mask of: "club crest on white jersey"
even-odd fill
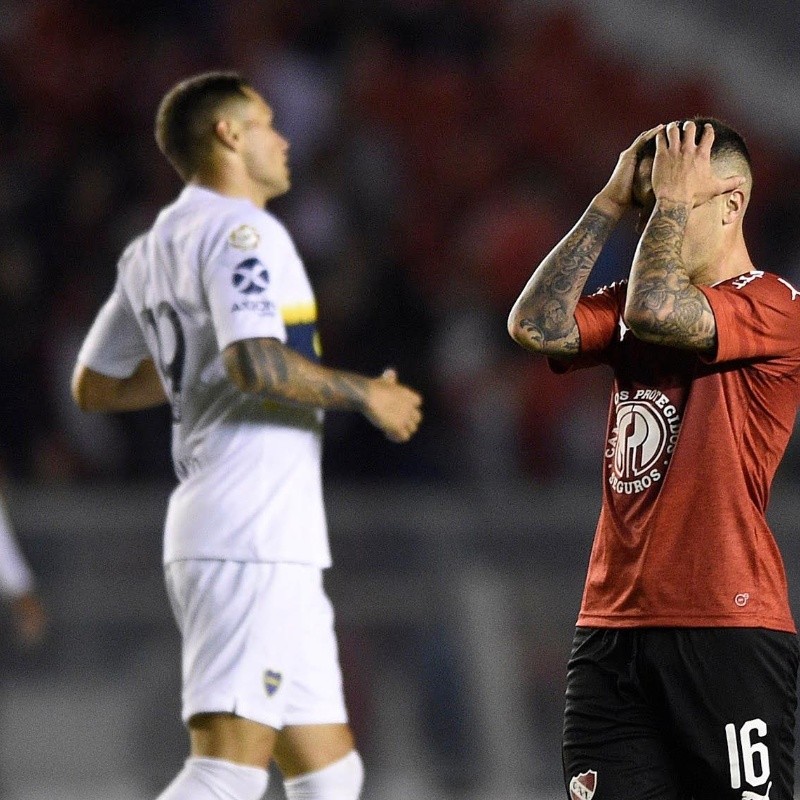
[[[614,422],[605,453],[607,462],[609,486],[619,494],[638,494],[662,480],[677,442],[681,421],[680,414],[666,395],[658,389],[638,389],[633,392],[621,391],[614,394]]]
[[[282,674],[283,673],[269,669],[263,673],[263,682],[265,690],[268,696],[272,696],[277,692],[281,685],[282,681]]]

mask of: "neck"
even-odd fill
[[[219,194],[229,197],[249,200],[259,208],[264,208],[270,198],[264,187],[256,185],[246,177],[238,175],[230,171],[216,170],[199,170],[187,183],[207,188]]]
[[[688,255],[686,261],[698,265],[692,270],[691,282],[696,285],[711,285],[748,272],[755,268],[750,258],[741,228],[727,241],[723,240],[713,251]]]

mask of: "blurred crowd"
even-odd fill
[[[118,253],[180,189],[180,181],[155,147],[151,125],[158,100],[174,82],[199,70],[223,68],[241,71],[272,102],[278,128],[291,142],[292,191],[272,207],[292,231],[317,291],[326,363],[376,374],[389,364],[426,395],[426,423],[417,439],[402,448],[387,443],[356,416],[330,414],[325,436],[329,476],[463,481],[490,486],[518,478],[543,482],[598,468],[609,376],[597,371],[555,379],[543,361],[526,356],[505,334],[506,314],[531,271],[574,221],[610,173],[618,154],[640,131],[660,121],[698,114],[716,115],[741,128],[754,154],[756,186],[747,224],[752,257],[757,265],[800,280],[800,152],[760,137],[756,125],[717,98],[710,76],[651,75],[593,36],[580,13],[554,5],[493,0],[224,0],[4,0],[0,12],[0,468],[14,480],[169,479],[168,415],[160,410],[109,418],[84,416],[71,407],[68,390],[70,370],[87,326],[113,285]],[[590,281],[590,289],[624,275],[636,242],[631,225],[616,232]]]

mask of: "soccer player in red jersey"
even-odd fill
[[[784,279],[753,267],[741,227],[752,189],[751,157],[740,135],[714,118],[663,124],[641,134],[621,155],[611,177],[573,229],[538,266],[510,312],[509,333],[522,347],[548,356],[557,372],[606,363],[614,373],[605,451],[603,498],[568,670],[563,742],[564,781],[571,800],[792,800],[798,649],[782,559],[765,518],[771,483],[790,436],[800,400],[800,292]],[[628,279],[582,298],[583,286],[613,228],[629,208],[640,208],[640,240]]]

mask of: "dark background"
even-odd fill
[[[108,417],[81,416],[69,400],[69,375],[86,328],[113,285],[118,253],[181,188],[156,146],[151,131],[157,102],[175,81],[204,69],[238,69],[266,96],[291,147],[293,190],[271,206],[294,235],[317,293],[326,363],[377,375],[388,364],[425,395],[426,420],[417,438],[402,448],[388,443],[359,417],[330,413],[326,427],[325,462],[336,568],[328,581],[339,616],[353,717],[368,764],[370,796],[386,798],[559,796],[557,740],[565,660],[599,495],[599,459],[609,377],[598,371],[559,379],[510,341],[504,328],[507,313],[529,274],[602,187],[622,149],[642,130],[662,121],[699,114],[721,117],[742,131],[752,150],[756,183],[745,229],[755,265],[800,281],[800,78],[796,55],[800,6],[793,2],[546,2],[482,0],[200,0],[164,3],[129,0],[0,0],[0,465],[12,514],[53,616],[50,638],[37,653],[21,653],[5,636],[6,703],[0,777],[13,800],[153,796],[178,768],[186,747],[177,717],[177,641],[159,578],[160,518],[172,480],[165,410]],[[800,448],[795,440],[780,471],[781,543],[792,553]],[[626,274],[636,237],[627,223],[615,233],[589,282],[590,289]]]

